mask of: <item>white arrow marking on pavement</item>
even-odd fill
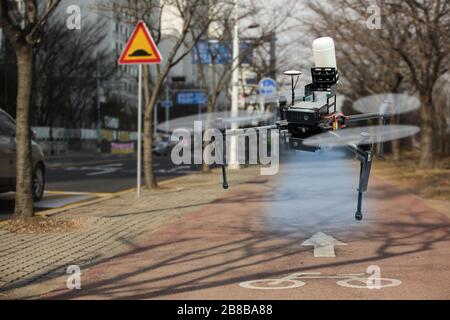
[[[341,242],[332,237],[325,234],[320,231],[313,236],[309,239],[303,242],[301,246],[314,246],[314,257],[336,257],[334,248],[335,246],[346,245],[346,243]]]

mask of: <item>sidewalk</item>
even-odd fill
[[[143,193],[143,198],[137,201],[134,193],[129,193],[117,198],[90,206],[73,209],[57,217],[60,218],[85,218],[86,228],[80,230],[62,234],[12,234],[0,228],[0,298],[9,298],[26,297],[44,292],[56,282],[60,285],[62,280],[57,277],[66,276],[66,268],[70,265],[77,265],[85,269],[111,257],[126,249],[133,249],[134,240],[141,235],[147,235],[162,226],[178,219],[185,213],[213,202],[227,192],[221,189],[221,173],[216,170],[210,174],[198,174],[177,178],[160,183],[161,189]],[[259,168],[254,167],[231,172],[229,184],[234,185],[259,177]]]

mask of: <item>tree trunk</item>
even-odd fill
[[[34,57],[32,48],[24,45],[16,50],[18,74],[17,110],[16,117],[16,186],[15,209],[14,217],[30,217],[34,215],[33,205],[32,184],[32,169],[31,152],[30,129],[30,110],[32,83],[32,79],[33,61]]]
[[[434,156],[433,155],[433,140],[432,117],[431,112],[432,108],[430,95],[425,94],[421,94],[420,98],[421,104],[420,116],[421,124],[420,144],[421,148],[420,163],[420,168],[429,168],[433,167]]]
[[[434,117],[433,121],[437,124],[436,137],[436,144],[438,147],[439,153],[443,155],[447,155],[449,151],[449,139],[447,119],[448,116],[446,112],[447,104],[441,102],[440,105],[436,105],[436,109],[434,113],[433,111]]]
[[[153,130],[152,126],[153,122],[154,104],[157,102],[152,98],[153,94],[150,94],[149,75],[149,69],[148,65],[143,65],[143,82],[145,101],[144,128],[144,139],[143,143],[144,151],[144,169],[145,183],[146,189],[151,190],[156,188],[157,186],[153,170],[153,153],[152,149],[153,141]]]
[[[153,170],[153,161],[152,144],[153,140],[152,119],[152,115],[147,116],[147,112],[144,118],[144,140],[143,144],[144,148],[144,169],[145,183],[146,189],[151,190],[157,188],[157,182],[156,182]],[[153,106],[149,109],[153,110]]]
[[[400,142],[397,140],[393,140],[391,144],[392,152],[393,156],[393,160],[397,162],[400,161],[401,161],[401,153]]]

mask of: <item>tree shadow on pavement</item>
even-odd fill
[[[336,232],[332,234],[350,245],[364,240],[374,244],[374,249],[369,253],[341,260],[321,262],[304,266],[300,258],[294,265],[288,261],[303,254],[311,254],[311,248],[301,246],[301,242],[316,232],[311,224],[295,224],[295,228],[267,229],[267,215],[256,216],[248,212],[268,203],[281,203],[298,199],[295,192],[285,191],[275,194],[273,185],[263,185],[255,192],[234,192],[221,199],[212,202],[127,213],[111,217],[150,213],[172,209],[191,208],[207,205],[199,217],[195,212],[186,214],[190,224],[179,223],[174,232],[172,226],[162,228],[145,242],[122,239],[128,250],[112,257],[99,257],[81,266],[83,270],[93,266],[87,273],[87,281],[82,283],[82,290],[58,289],[45,298],[56,299],[89,298],[158,299],[184,294],[195,294],[204,290],[227,290],[230,286],[237,287],[240,282],[264,278],[275,278],[296,272],[315,272],[328,268],[349,267],[364,263],[381,263],[393,258],[408,257],[428,252],[435,248],[450,245],[450,220],[443,215],[432,214],[423,207],[415,208],[414,203],[395,210],[395,215],[390,216],[385,214],[396,195],[403,197],[401,189],[384,185],[371,188],[369,198],[381,198],[386,201],[374,207],[368,219],[353,226],[342,220],[340,210],[326,215],[318,214],[314,222],[322,225],[331,221],[329,229]],[[333,205],[328,203],[324,210],[332,211]],[[230,208],[239,212],[228,215]],[[409,210],[416,210],[410,215]]]
[[[162,207],[157,209],[153,209],[120,213],[108,215],[102,215],[102,217],[113,218],[142,215],[164,211],[171,210],[179,210],[184,209],[195,208],[200,207],[204,205],[215,204],[225,204],[236,203],[240,201],[245,201],[249,203],[273,202],[280,201],[294,200],[295,194],[285,194],[279,197],[273,197],[273,195],[268,192],[263,194],[259,193],[249,193],[245,195],[238,194],[229,196],[225,198],[212,201],[203,202],[186,205]]]
[[[386,222],[380,221],[376,228],[348,233],[354,240],[363,239],[376,243],[376,249],[369,255],[343,261],[330,261],[302,267],[301,262],[294,267],[275,262],[283,261],[310,249],[299,245],[299,241],[311,231],[305,229],[280,235],[267,232],[251,223],[244,225],[235,225],[227,224],[223,227],[227,234],[238,235],[230,242],[211,235],[205,239],[197,237],[176,239],[171,243],[162,241],[150,246],[142,246],[116,257],[103,265],[105,271],[110,267],[114,268],[114,274],[106,279],[97,279],[87,282],[80,291],[70,291],[60,290],[53,293],[50,299],[93,298],[155,299],[183,293],[194,294],[200,290],[219,288],[261,278],[277,278],[290,273],[318,271],[322,269],[356,265],[362,263],[378,263],[391,258],[405,257],[431,250],[436,246],[448,245],[450,240],[450,229],[449,220],[443,216],[437,222],[435,216],[432,223],[427,216],[428,212],[418,212],[413,216],[408,218],[407,221],[392,219]],[[113,267],[122,264],[123,268]],[[213,230],[217,226],[209,227]],[[213,223],[212,219],[207,223]]]

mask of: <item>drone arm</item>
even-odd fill
[[[247,131],[250,129],[252,129],[257,131],[262,130],[267,130],[276,129],[279,127],[276,125],[268,125],[270,126],[253,127],[245,129],[246,128],[240,129],[235,129],[223,131],[225,132],[225,136],[242,135],[248,135],[253,133]]]
[[[369,120],[376,119],[383,119],[384,117],[385,116],[378,113],[366,113],[368,114],[354,115],[347,116],[347,123],[352,123],[356,122]]]
[[[374,113],[370,113],[366,114],[356,115],[347,116],[347,123],[351,123],[368,120],[375,119],[379,119],[382,121],[383,125],[389,125],[391,120],[391,119],[390,115],[386,114]],[[384,158],[384,142],[380,142],[378,152],[380,158]]]
[[[216,126],[222,133],[223,141],[221,150],[218,150],[218,152],[222,152],[222,165],[221,163],[223,181],[222,184],[223,189],[228,189],[228,186],[226,170],[226,137],[236,135],[246,135],[253,134],[245,131],[249,129],[238,129],[228,130],[224,127],[222,119],[216,119]],[[278,129],[278,126],[276,125],[268,125],[270,126],[265,126],[249,128],[257,131],[262,130]]]

